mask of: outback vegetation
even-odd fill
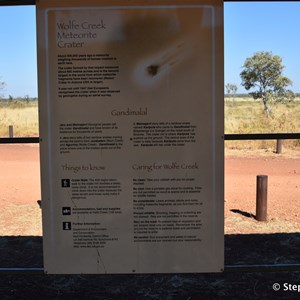
[[[259,99],[263,102],[265,113],[269,117],[271,113],[271,107],[270,109],[271,102],[285,102],[293,100],[294,96],[293,92],[286,88],[293,83],[289,78],[282,75],[284,67],[281,57],[272,54],[272,52],[265,52],[263,51],[255,53],[252,57],[247,58],[243,66],[243,70],[240,74],[242,81],[242,86],[244,86],[246,90],[252,90],[250,93],[254,99]]]
[[[300,126],[300,98],[297,97],[293,102],[281,103],[283,102],[277,102],[273,104],[272,115],[267,118],[264,111],[261,107],[261,103],[256,101],[253,99],[244,95],[244,97],[238,97],[233,106],[231,97],[225,97],[225,133],[230,134],[269,133],[298,133]],[[235,149],[247,149],[251,150],[258,149],[274,149],[276,141],[270,140],[259,140],[255,141],[225,141],[226,148]],[[300,149],[300,140],[285,140],[283,146],[294,149]]]
[[[241,134],[254,133],[291,133],[298,132],[300,127],[300,106],[299,95],[295,94],[286,87],[292,84],[291,80],[283,75],[284,66],[281,57],[265,51],[255,53],[250,57],[245,60],[242,71],[240,74],[242,86],[249,91],[249,95],[242,95],[236,94],[238,88],[237,85],[228,83],[225,86],[226,95],[225,102],[225,133],[237,133]],[[226,148],[247,149],[263,149],[273,147],[274,141],[264,141],[230,141],[226,142]],[[291,148],[300,147],[300,140],[294,140],[290,141],[285,141],[285,145]],[[260,107],[260,103],[254,100],[261,100],[263,104],[263,111]]]
[[[285,102],[287,103],[278,102],[274,103],[271,117],[267,118],[261,106],[260,102],[256,101],[247,95],[234,95],[234,102],[231,94],[227,94],[225,98],[225,134],[270,133],[279,133],[298,132],[300,127],[300,97],[295,98],[294,102]],[[14,129],[14,136],[23,137],[38,136],[38,102],[36,98],[14,98],[10,98],[0,100],[0,137],[8,137],[8,129],[9,125],[13,125]],[[275,141],[270,140],[268,141],[226,141],[225,146],[232,149],[263,149],[274,148]],[[300,148],[300,140],[291,140],[284,142],[285,147],[294,148]]]
[[[236,86],[238,85],[233,84],[229,84],[229,83],[225,85],[225,87],[228,97],[230,97],[232,100],[233,106],[234,104],[236,95],[238,87]]]
[[[237,94],[238,86],[229,82],[225,86],[225,134],[268,133],[289,133],[298,132],[300,127],[300,95],[294,93],[286,88],[293,82],[282,74],[284,67],[280,57],[269,52],[255,52],[253,56],[246,59],[240,76],[245,89],[250,91],[248,95],[244,94]],[[38,102],[37,98],[31,98],[27,95],[17,98],[10,96],[6,99],[2,99],[0,94],[0,137],[7,137],[10,124],[14,129],[14,136],[23,137],[30,137],[38,136]],[[276,141],[227,141],[225,144],[226,148],[237,149],[260,149],[273,148]],[[300,140],[284,141],[285,147],[294,148],[300,148]],[[5,86],[5,82],[0,82],[0,91]],[[261,100],[263,103],[263,110],[261,106]]]
[[[8,131],[9,126],[13,126],[14,136],[19,137],[33,137],[38,136],[38,103],[37,98],[29,98],[29,96],[22,97],[18,98],[14,98],[10,95],[7,99],[0,99],[0,137],[8,137]]]

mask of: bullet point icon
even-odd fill
[[[70,186],[70,179],[63,179],[62,178],[61,183],[62,188],[69,188]]]
[[[63,230],[71,230],[71,222],[63,222]]]
[[[71,215],[71,207],[62,207],[62,214],[65,215]]]

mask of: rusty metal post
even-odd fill
[[[282,150],[283,140],[281,139],[277,139],[276,148],[276,152],[277,154],[281,154]]]
[[[256,219],[259,221],[267,221],[267,198],[268,180],[268,176],[264,175],[257,175],[256,197]]]
[[[14,125],[9,125],[9,138],[13,138],[14,137],[13,126]]]

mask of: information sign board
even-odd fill
[[[56,1],[38,0],[37,4],[38,58],[43,231],[44,249],[44,266],[47,273],[158,273],[217,272],[222,270],[224,257],[223,232],[223,70],[222,1],[90,1],[62,0]]]

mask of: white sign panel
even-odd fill
[[[44,236],[44,266],[47,273],[148,273],[219,272],[223,267],[223,82],[222,1],[172,1],[161,5],[162,1],[130,1],[130,7],[114,1],[105,2],[97,1],[41,1],[37,3],[40,122],[43,226]]]

